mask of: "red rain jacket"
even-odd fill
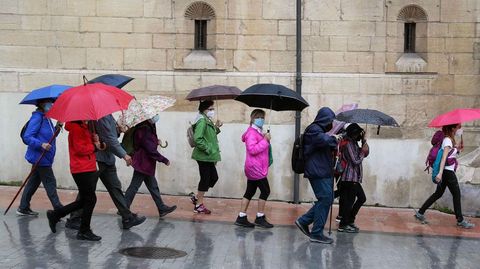
[[[68,122],[65,126],[65,130],[69,131],[68,140],[69,149],[70,165],[70,170],[72,174],[78,173],[89,172],[93,172],[97,170],[96,166],[95,147],[92,140],[92,135],[88,129],[88,127],[85,123]]]

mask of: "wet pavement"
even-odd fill
[[[336,241],[331,245],[311,243],[293,224],[293,220],[309,208],[310,204],[294,205],[282,202],[267,202],[267,215],[276,227],[270,230],[241,228],[233,225],[240,200],[207,198],[206,202],[213,210],[212,216],[194,215],[187,196],[164,196],[168,204],[177,204],[179,209],[160,221],[149,195],[139,194],[133,205],[133,210],[149,217],[145,223],[130,230],[120,230],[120,219],[107,193],[97,192],[98,201],[92,221],[93,231],[104,238],[99,242],[88,242],[75,240],[76,231],[64,228],[64,222],[59,223],[56,235],[49,231],[45,212],[50,206],[43,189],[39,189],[32,202],[32,209],[40,212],[40,217],[19,217],[15,215],[16,203],[7,215],[1,217],[0,268],[217,268],[448,268],[479,268],[480,231],[478,219],[471,219],[478,226],[473,230],[464,230],[456,227],[453,216],[432,210],[427,212],[430,224],[422,225],[413,219],[413,210],[365,207],[361,209],[357,223],[362,230],[359,234],[337,233],[333,224],[332,238]],[[186,252],[186,256],[174,259],[144,259],[125,256],[118,252],[124,247],[168,247]],[[1,186],[0,191],[0,207],[5,208],[18,188]],[[61,201],[65,203],[75,198],[76,191],[59,190]],[[253,217],[256,206],[254,202],[248,214]]]

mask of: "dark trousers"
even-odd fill
[[[62,207],[62,205],[59,199],[56,188],[56,179],[53,172],[52,167],[44,167],[38,166],[25,186],[21,199],[19,209],[25,209],[30,208],[30,202],[32,197],[35,193],[41,182],[54,209]]]
[[[96,197],[95,193],[98,177],[97,172],[86,172],[84,173],[77,173],[72,175],[77,186],[79,194],[78,199],[71,203],[63,207],[54,210],[54,216],[59,219],[77,210],[82,209],[80,232],[86,232],[90,230],[90,226],[92,214],[96,203]]]
[[[442,176],[442,180],[437,186],[436,190],[425,202],[419,210],[419,214],[424,214],[427,209],[436,201],[443,196],[444,192],[447,187],[451,193],[453,198],[454,211],[456,216],[457,221],[459,222],[463,221],[463,216],[461,206],[461,194],[457,178],[454,172],[449,170],[444,170]]]
[[[199,168],[200,177],[200,181],[198,185],[198,191],[207,192],[209,188],[213,188],[214,186],[218,180],[218,175],[215,164],[214,162],[209,162],[197,161]]]
[[[130,184],[125,193],[125,197],[128,209],[129,208],[140,186],[144,182],[152,197],[156,205],[159,212],[162,211],[165,205],[162,199],[156,178],[153,176],[147,175],[137,171],[134,171],[132,179]]]
[[[356,217],[361,207],[366,201],[366,197],[363,189],[360,183],[343,181],[341,184],[340,199],[339,205],[340,205],[339,213],[342,217],[339,225],[342,226],[354,223]]]
[[[108,192],[113,202],[114,203],[123,219],[127,219],[131,218],[132,214],[127,205],[125,197],[122,190],[121,183],[118,177],[116,168],[115,164],[111,165],[101,162],[97,162],[99,169],[98,173],[100,179],[104,185]],[[82,214],[81,212],[76,212],[71,215],[70,219],[73,220],[80,218]]]
[[[270,193],[270,189],[267,177],[262,179],[256,180],[247,180],[247,187],[245,193],[243,197],[246,199],[251,200],[254,195],[256,192],[257,188],[260,189],[260,195],[259,199],[266,200],[267,200],[268,197]]]

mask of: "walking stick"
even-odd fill
[[[341,143],[338,143],[337,146],[337,153],[336,153],[334,165],[332,170],[332,174],[334,174],[335,170],[336,167],[338,163],[339,157],[338,153],[340,149],[339,144]],[[332,219],[333,211],[333,200],[331,205],[330,212],[330,217],[329,226],[329,230],[328,232],[330,236],[331,234]],[[332,196],[334,193],[334,182],[332,182]],[[332,181],[334,180],[332,177]]]
[[[43,149],[40,156],[39,157],[33,166],[30,172],[22,184],[11,202],[7,208],[4,213],[4,215],[6,215],[12,205],[26,184],[33,174],[37,168],[41,160],[44,156],[47,151],[44,149]],[[61,127],[56,127],[56,129],[54,133],[48,142],[48,144],[51,144],[52,142],[59,133],[61,129]]]

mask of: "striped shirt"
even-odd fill
[[[341,179],[342,181],[355,182],[362,183],[363,174],[362,163],[363,159],[368,156],[368,152],[364,152],[361,147],[358,146],[357,142],[347,138],[348,142],[342,149],[342,156],[346,161],[346,166],[344,171],[342,174]]]

